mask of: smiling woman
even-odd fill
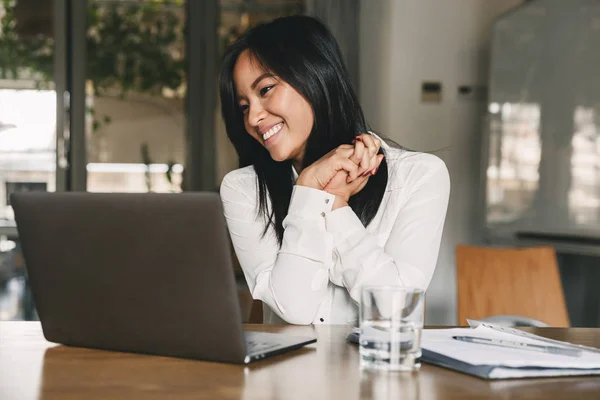
[[[265,71],[260,62],[248,49],[240,54],[234,69],[234,76],[240,108],[245,116],[244,121],[245,130],[267,149],[274,160],[279,161],[292,160],[297,171],[302,169],[302,162],[306,143],[312,129],[314,117],[310,104],[297,90],[286,82],[279,79],[271,73]]]
[[[239,156],[240,169],[230,172],[223,180],[220,190],[225,214],[235,251],[253,297],[266,303],[265,322],[346,324],[356,321],[361,288],[365,285],[394,284],[426,288],[434,272],[449,194],[448,172],[443,162],[435,156],[411,152],[393,147],[369,131],[336,42],[327,28],[318,20],[303,15],[278,19],[250,30],[226,50],[220,75],[221,107],[227,133]]]

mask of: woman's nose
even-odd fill
[[[266,114],[266,112],[263,107],[259,104],[251,104],[253,105],[249,105],[248,116],[249,120],[248,122],[253,126],[257,127],[264,118],[265,118]]]

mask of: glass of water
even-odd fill
[[[421,354],[421,334],[424,318],[424,293],[423,289],[394,286],[366,286],[362,288],[360,310],[360,360],[362,368],[395,371],[412,371],[417,369],[421,366],[417,361]]]

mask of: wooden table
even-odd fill
[[[514,380],[488,382],[484,380],[426,364],[416,373],[373,373],[360,370],[357,347],[344,341],[349,326],[286,326],[248,325],[246,329],[251,330],[318,336],[317,343],[302,349],[245,366],[233,365],[58,346],[44,340],[39,322],[0,322],[0,399],[163,399],[167,398],[202,399],[299,399],[306,400],[329,399],[477,399],[481,398],[560,399],[600,399],[600,377]],[[600,329],[548,329],[530,329],[536,334],[582,344],[600,347]]]

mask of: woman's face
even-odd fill
[[[286,82],[272,75],[263,69],[258,61],[246,50],[239,57],[234,68],[234,82],[237,92],[239,105],[243,113],[245,129],[250,135],[267,149],[273,159],[277,161],[292,160],[297,169],[301,165],[307,140],[313,127],[314,117],[311,105],[301,94]]]

